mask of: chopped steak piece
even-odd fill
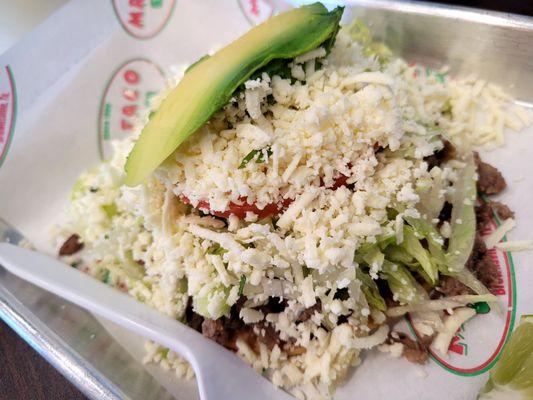
[[[492,210],[488,203],[481,200],[481,204],[475,207],[477,230],[478,232],[482,229],[489,225],[492,219],[492,214],[493,216]]]
[[[231,345],[230,338],[230,332],[226,329],[222,320],[223,318],[215,320],[211,319],[205,319],[202,323],[202,334],[206,337],[212,340],[225,347],[229,347]]]
[[[203,335],[213,340],[231,350],[237,351],[237,340],[242,340],[247,343],[254,352],[259,353],[259,342],[263,343],[271,350],[276,344],[281,347],[284,342],[279,338],[279,334],[271,324],[265,322],[261,322],[256,324],[246,324],[239,318],[239,312],[246,300],[246,296],[242,296],[231,309],[229,317],[222,317],[216,320],[206,319],[201,323],[201,331]],[[201,316],[195,317],[193,312],[192,318],[202,318]],[[279,304],[278,298],[274,303]]]
[[[418,341],[413,340],[404,333],[400,332],[392,332],[389,336],[388,343],[398,342],[403,344],[404,348],[403,353],[407,360],[413,363],[421,364],[425,364],[428,359],[427,347],[425,343],[423,344]]]
[[[478,153],[474,152],[475,161],[477,166],[478,177],[477,186],[478,192],[484,193],[488,195],[497,194],[501,192],[506,188],[506,184],[505,180],[500,172],[494,167],[486,163],[481,160]]]
[[[427,351],[431,345],[436,335],[436,333],[435,333],[431,335],[421,335],[423,336],[419,338],[419,342],[422,348],[426,350]]]
[[[489,253],[487,252],[472,265],[472,270],[478,279],[489,289],[495,287],[498,283],[499,276],[497,267],[493,261]]]
[[[287,345],[289,346],[285,346],[284,349],[286,352],[288,356],[294,356],[301,355],[306,353],[306,348],[301,346],[293,345]]]
[[[204,317],[203,317],[199,314],[195,313],[193,310],[190,319],[187,319],[187,324],[192,328],[197,331],[201,333],[202,331],[202,325],[204,321]]]
[[[345,323],[348,323],[348,320],[349,316],[353,313],[348,314],[350,315],[340,315],[337,320],[337,325],[341,325]]]
[[[255,353],[259,354],[259,342],[263,343],[271,350],[276,345],[284,349],[285,342],[280,339],[278,331],[269,323],[263,321],[255,324],[246,324],[239,318],[239,312],[246,300],[246,296],[242,296],[231,309],[229,317],[222,317],[216,320],[206,319],[192,311],[192,307],[187,307],[186,312],[188,325],[192,326],[193,321],[196,325],[200,321],[202,334],[206,337],[233,351],[237,351],[237,340],[244,340]],[[276,305],[279,309],[279,299],[273,299]]]
[[[305,322],[313,316],[315,312],[321,312],[322,308],[321,302],[318,298],[317,301],[313,306],[306,309],[301,312],[296,320],[297,323]]]
[[[234,319],[240,319],[239,316],[241,310],[245,303],[247,299],[247,297],[245,296],[241,296],[236,302],[233,307],[232,307],[230,312],[231,314],[231,318]]]
[[[473,247],[472,252],[467,262],[466,267],[473,271],[474,271],[474,266],[484,255],[487,251],[485,243],[481,235],[478,231],[476,234],[475,241]]]
[[[284,311],[287,305],[287,300],[285,299],[281,299],[278,297],[269,297],[267,303],[264,305],[258,308],[259,310],[263,312],[263,314],[276,313],[280,313]]]
[[[428,165],[428,171],[434,167],[439,166],[443,163],[452,159],[455,158],[456,152],[455,148],[452,143],[446,140],[443,140],[444,147],[440,150],[433,154],[429,156],[424,158]]]
[[[258,337],[251,327],[245,326],[235,332],[231,341],[231,346],[225,346],[234,351],[238,351],[236,343],[239,339],[243,341],[257,354],[259,353],[259,348]]]
[[[414,348],[409,347],[405,347],[404,350],[404,355],[406,359],[410,362],[418,364],[424,364],[428,361],[428,356],[427,351],[414,347]]]
[[[505,220],[509,218],[514,218],[514,212],[506,205],[500,202],[496,201],[492,201],[488,203],[490,206],[501,219]]]
[[[452,208],[452,204],[446,201],[443,206],[443,207],[440,212],[438,217],[439,221],[439,227],[443,222],[447,221],[449,222],[451,218]]]
[[[79,251],[84,247],[84,243],[81,240],[80,236],[77,234],[73,234],[64,242],[59,251],[59,255],[61,256],[65,256],[74,254]]]
[[[489,289],[497,284],[499,277],[498,270],[486,248],[485,244],[482,237],[478,232],[476,236],[473,249],[470,257],[467,262],[466,267],[471,270],[478,279]]]
[[[192,305],[192,298],[190,297],[188,301],[185,313],[186,322],[188,326],[201,333],[202,331],[202,324],[204,320],[204,317],[194,312]]]
[[[271,351],[276,344],[279,346],[283,344],[279,336],[279,332],[274,328],[274,326],[268,323],[261,322],[255,325],[255,330],[257,333],[257,339],[263,343],[267,346]]]
[[[441,285],[436,290],[446,296],[452,296],[468,294],[472,294],[471,290],[466,286],[456,279],[450,276],[446,276],[442,278]]]
[[[506,205],[500,202],[495,201],[483,202],[482,200],[480,205],[475,207],[477,224],[478,224],[478,230],[482,229],[490,223],[492,219],[493,213],[496,213],[499,218],[504,220],[510,218],[514,218],[514,212]]]
[[[348,288],[339,288],[341,289],[337,289],[334,295],[334,299],[338,299],[344,301],[348,299],[349,297],[349,293]]]
[[[411,347],[406,346],[403,350],[403,354],[407,360],[408,361],[417,364],[425,364],[428,360],[428,354],[426,350],[422,350],[417,347],[419,346]]]

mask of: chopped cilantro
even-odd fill
[[[256,160],[256,163],[262,163],[266,160],[264,160],[264,155],[263,151],[260,151],[259,155]],[[272,154],[272,150],[269,148],[267,148],[266,151],[268,157],[270,157]]]
[[[103,274],[102,281],[103,282],[107,284],[111,283],[110,282],[110,273],[109,269],[105,269]]]
[[[247,164],[257,156],[255,163],[262,163],[265,161],[264,158],[264,154],[262,149],[256,149],[258,150],[253,150],[245,156],[238,168],[241,169],[245,168]],[[266,150],[268,156],[272,156],[272,151],[269,147]]]
[[[238,168],[241,169],[242,169],[261,151],[259,150],[253,150],[245,156]]]
[[[208,250],[209,255],[210,254],[215,255],[222,255],[228,251],[224,248],[217,244],[213,246]]]
[[[450,101],[448,98],[444,104],[442,111],[441,111],[444,116],[451,118],[452,114],[452,106]]]
[[[243,292],[246,281],[246,277],[245,275],[241,275],[240,281],[239,284],[238,295],[241,296],[243,295]]]
[[[102,208],[108,217],[109,218],[113,218],[116,214],[117,216],[118,212],[117,207],[115,203],[110,203],[112,204],[101,205]]]

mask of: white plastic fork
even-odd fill
[[[291,396],[276,387],[229,351],[216,344],[189,327],[137,301],[130,296],[108,286],[69,266],[49,256],[8,243],[0,243],[0,265],[15,275],[54,294],[173,350],[185,358],[191,365],[196,375],[201,400],[224,400],[273,399],[288,400]]]

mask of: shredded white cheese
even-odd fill
[[[491,249],[504,238],[504,236],[516,226],[516,221],[510,217],[509,219],[505,220],[502,224],[491,233],[487,236],[484,239],[487,249]]]
[[[514,241],[499,242],[494,245],[498,250],[505,251],[509,251],[513,252],[522,251],[533,250],[533,240],[518,240]]]
[[[432,346],[441,356],[446,357],[448,353],[448,349],[453,338],[453,337],[462,324],[474,316],[476,313],[474,309],[469,307],[462,307],[454,310],[453,314],[445,318],[443,330],[437,334],[432,344]]]

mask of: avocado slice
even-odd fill
[[[205,57],[191,67],[179,83],[162,102],[158,110],[153,113],[128,157],[125,167],[126,176],[125,183],[130,186],[138,185],[146,179],[176,148],[228,102],[237,88],[251,77],[253,73],[273,61],[281,59],[290,59],[324,45],[328,50],[333,45],[343,10],[340,6],[330,12],[320,3],[313,3],[276,16],[261,24],[210,57]]]

